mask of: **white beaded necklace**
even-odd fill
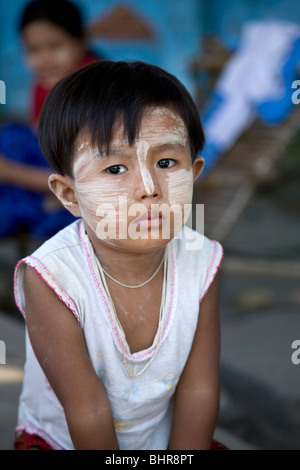
[[[166,306],[169,276],[169,267],[170,249],[168,246],[159,267],[152,277],[158,272],[163,262],[164,262],[164,276],[162,290],[162,296],[160,308],[158,327],[152,347],[156,349],[147,364],[139,371],[136,364],[131,370],[128,364],[125,351],[125,334],[117,316],[116,309],[107,285],[104,273],[106,274],[95,253],[94,254],[100,277],[103,286],[110,304],[112,315],[117,326],[116,330],[122,350],[123,362],[124,367],[130,377],[137,377],[143,374],[149,367],[157,355],[160,345],[162,335]],[[151,281],[149,279],[146,283]]]

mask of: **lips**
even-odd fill
[[[141,228],[143,228],[160,227],[162,223],[162,216],[161,212],[148,210],[148,211],[135,220],[135,223]]]

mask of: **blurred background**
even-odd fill
[[[233,449],[300,449],[300,368],[293,342],[300,339],[300,93],[300,10],[298,0],[82,0],[72,0],[81,11],[88,47],[94,57],[115,60],[142,60],[162,67],[178,77],[192,94],[203,121],[207,140],[204,152],[207,169],[195,186],[194,204],[204,204],[204,231],[206,235],[221,242],[224,248],[224,258],[220,278],[220,312],[222,328],[221,401],[218,432]],[[70,222],[65,213],[58,214],[46,189],[30,187],[20,180],[20,172],[25,176],[27,164],[43,168],[36,146],[35,127],[30,114],[37,75],[28,60],[28,48],[17,26],[27,0],[0,0],[0,122],[3,129],[0,133],[0,213],[0,339],[6,343],[6,362],[0,365],[0,449],[11,449],[24,361],[24,323],[13,302],[13,270],[17,261],[34,250],[55,229]],[[18,179],[14,180],[9,175],[11,157],[14,169],[20,164]],[[11,208],[17,211],[14,220],[10,220]],[[26,148],[26,161],[22,160]]]

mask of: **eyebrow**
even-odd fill
[[[179,141],[175,141],[177,142],[167,142],[163,144],[154,145],[152,148],[157,151],[163,151],[169,149],[177,149],[186,150],[186,146],[182,143]]]
[[[101,157],[106,156],[106,157],[117,156],[130,156],[130,151],[128,150],[132,148],[124,146],[123,148],[119,147],[115,147],[109,146],[108,149],[108,153],[106,152],[102,152],[104,153],[100,154]]]
[[[126,156],[131,157],[131,150],[134,149],[134,146],[131,147],[127,146],[129,147],[123,146],[125,147],[109,147],[109,151],[107,155],[106,152],[100,153],[96,156],[98,156],[101,158],[105,157],[120,156]],[[149,150],[153,150],[157,152],[166,150],[171,149],[175,149],[186,150],[186,146],[182,143],[178,141],[174,142],[168,142],[151,146]]]

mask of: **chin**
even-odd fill
[[[156,251],[165,247],[169,242],[172,238],[165,239],[159,238],[161,239],[145,239],[139,238],[135,240],[129,238],[124,240],[112,239],[99,239],[97,236],[97,242],[95,239],[94,243],[100,247],[100,244],[103,248],[104,244],[107,248],[123,252],[132,253],[147,253],[151,252]]]

